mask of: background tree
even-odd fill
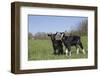
[[[69,31],[70,35],[77,35],[82,36],[86,36],[88,32],[88,20],[87,19],[82,21],[81,21],[76,29],[71,29],[73,30]]]
[[[35,39],[49,39],[48,35],[46,34],[48,33],[42,32],[37,32],[34,36]]]
[[[32,39],[33,37],[32,33],[29,32],[28,35],[28,39]]]

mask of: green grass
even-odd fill
[[[76,48],[74,47],[72,47],[72,56],[68,57],[70,56],[62,55],[57,56],[59,55],[53,55],[53,49],[51,40],[28,40],[28,60],[47,60],[62,59],[72,59],[87,58],[88,56],[88,51],[87,53],[88,46],[87,48],[88,43],[87,45],[88,40],[87,42],[87,37],[85,37],[87,36],[81,37],[81,40],[83,44],[84,48],[86,52],[85,56],[80,50],[80,52],[77,56],[76,52]]]

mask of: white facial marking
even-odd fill
[[[79,48],[77,48],[77,54],[79,54]]]
[[[61,38],[62,40],[63,35],[62,33]]]

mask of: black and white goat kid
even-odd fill
[[[85,54],[85,51],[82,44],[80,36],[65,36],[65,33],[64,32],[62,33],[61,34],[62,41],[66,49],[66,55],[72,56],[71,55],[71,46],[75,46],[77,50],[77,54],[79,54],[80,48],[79,50],[79,45],[82,50],[83,54]]]
[[[60,40],[56,40],[56,38],[55,38],[57,34],[58,33],[54,34],[50,33],[52,34],[48,34],[48,35],[51,39],[53,48],[54,49],[54,53],[55,55],[59,55],[62,54],[60,55],[64,54],[63,47],[63,45],[61,39]]]

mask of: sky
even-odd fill
[[[29,33],[30,31],[33,35],[38,32],[47,32],[45,33],[53,32],[51,33],[60,32],[64,32],[66,29],[66,31],[70,31],[74,29],[78,29],[76,28],[78,27],[80,22],[82,22],[82,21],[87,19],[87,17],[82,17],[68,16],[52,16],[48,15],[50,16],[42,15],[29,15],[28,18],[28,27]]]

